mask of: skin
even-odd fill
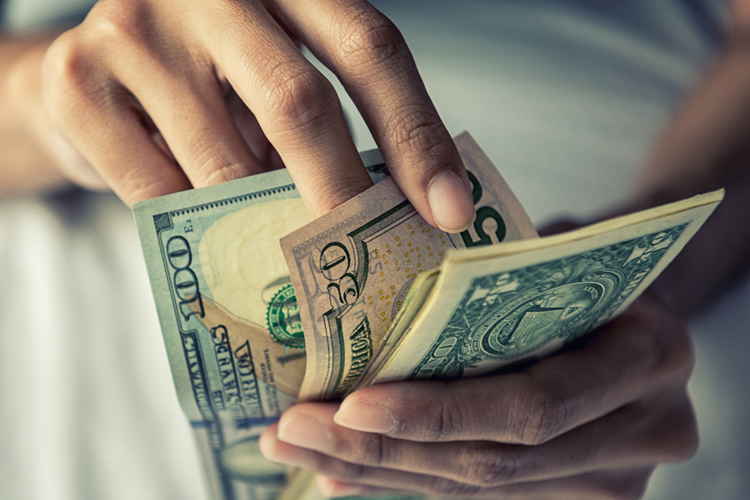
[[[463,229],[474,217],[464,172],[450,139],[426,93],[404,40],[392,24],[365,2],[353,0],[195,1],[188,10],[177,0],[103,0],[76,28],[29,37],[0,37],[0,107],[8,111],[0,116],[0,185],[6,193],[57,189],[71,183],[94,189],[111,189],[128,203],[179,190],[216,183],[287,165],[312,213],[319,216],[369,186],[331,87],[301,56],[296,44],[303,43],[339,76],[363,114],[402,189],[425,218],[449,230]],[[269,459],[318,471],[320,489],[333,496],[408,491],[450,498],[639,499],[656,464],[692,457],[699,439],[686,387],[695,359],[684,319],[709,302],[749,264],[750,226],[745,220],[750,210],[750,155],[745,146],[750,129],[750,1],[734,0],[731,32],[724,49],[656,146],[630,205],[613,210],[613,214],[644,208],[722,186],[728,188],[725,202],[667,272],[624,314],[574,349],[548,358],[518,373],[451,382],[412,382],[369,387],[351,394],[343,403],[308,403],[295,406],[262,435],[261,448]],[[430,205],[430,189],[437,181],[452,186],[452,201],[442,213]]]
[[[372,185],[351,138],[333,86],[302,55],[296,43],[303,43],[339,77],[367,122],[398,184],[426,220],[449,231],[462,231],[474,217],[468,180],[459,155],[426,91],[402,35],[388,19],[363,0],[198,0],[187,9],[179,0],[102,0],[95,5],[83,23],[57,36],[50,34],[36,38],[3,38],[0,44],[4,106],[13,109],[0,128],[3,148],[15,152],[0,165],[0,184],[6,192],[45,188],[68,181],[90,189],[111,189],[128,204],[176,191],[223,182],[286,165],[293,177],[313,216],[322,215]],[[429,203],[439,195],[450,203]]]

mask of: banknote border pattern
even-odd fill
[[[192,427],[206,429],[221,483],[221,487],[226,500],[233,500],[235,496],[232,482],[234,478],[221,465],[222,461],[221,454],[226,445],[221,422],[211,401],[203,356],[197,330],[183,331],[179,308],[175,301],[175,293],[169,271],[169,265],[161,235],[163,231],[174,229],[173,217],[190,214],[213,208],[217,208],[276,194],[296,190],[295,183],[285,185],[246,194],[231,196],[221,200],[202,203],[152,215],[154,227],[169,290],[176,321],[177,328],[195,403],[204,421],[190,421]],[[203,390],[196,387],[196,379],[190,371],[191,366],[197,366]],[[189,352],[185,342],[189,338],[193,345],[193,351]],[[195,356],[195,362],[190,359],[191,353]],[[199,393],[203,393],[203,398],[199,397]]]

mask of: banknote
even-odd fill
[[[477,216],[473,226],[460,234],[450,234],[432,227],[420,216],[391,179],[386,180],[281,240],[295,292],[307,351],[307,367],[300,395],[300,400],[329,399],[341,396],[356,383],[386,334],[389,326],[403,305],[412,284],[420,274],[439,267],[449,249],[467,248],[537,236],[529,217],[498,171],[467,132],[455,140],[471,181]]]
[[[275,499],[285,481],[286,468],[266,461],[258,450],[258,438],[263,429],[296,401],[305,370],[305,343],[288,271],[278,239],[312,220],[287,170],[281,170],[200,189],[187,191],[135,204],[134,213],[168,356],[180,403],[190,422],[203,457],[210,487],[216,500]],[[362,155],[372,179],[379,182],[389,176],[380,154],[376,150]]]
[[[405,380],[434,379],[446,380],[480,375],[500,369],[526,364],[547,355],[617,316],[630,305],[674,258],[710,215],[723,197],[723,190],[590,226],[561,235],[482,248],[450,252],[439,271],[421,278],[425,288],[416,292],[410,305],[413,310],[398,318],[404,323],[392,325],[394,329],[404,329],[394,346],[380,360],[373,360],[373,370],[365,375],[360,384],[365,385]]]

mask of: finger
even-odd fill
[[[227,8],[224,14],[236,27],[238,40],[252,39],[257,47],[274,47],[269,51],[247,50],[243,44],[225,43],[225,39],[214,35],[223,29],[223,25],[208,21],[200,26],[201,34],[217,63],[234,89],[255,115],[261,127],[291,173],[305,202],[314,216],[320,216],[372,185],[353,143],[336,94],[330,82],[305,59],[298,49],[265,9],[248,2],[238,3]]]
[[[263,167],[252,153],[230,114],[221,89],[209,61],[200,59],[197,54],[189,64],[196,66],[190,69],[165,67],[158,55],[145,53],[137,62],[137,70],[128,64],[136,62],[133,58],[124,59],[115,71],[122,84],[131,91],[146,110],[168,145],[177,162],[195,187],[200,187],[236,179],[264,171]]]
[[[145,119],[138,103],[124,88],[108,80],[92,60],[83,57],[87,49],[73,30],[59,37],[49,49],[43,64],[44,82],[54,82],[54,86],[44,85],[43,96],[52,118],[61,130],[65,130],[69,140],[88,162],[97,166],[98,173],[127,204],[191,187],[190,182],[176,164],[157,147],[144,125]]]
[[[666,387],[684,387],[692,369],[694,358],[690,337],[683,323],[645,299],[641,299],[625,313],[588,340],[587,345],[542,360],[520,372],[444,383],[423,381],[388,384],[361,389],[346,398],[335,418],[338,424],[356,430],[379,433],[402,439],[422,441],[488,440],[507,443],[534,445],[542,443],[644,397],[648,393],[662,390]]]
[[[505,445],[486,441],[444,442],[425,443],[395,439],[377,434],[358,432],[338,426],[333,421],[335,406],[313,403],[297,405],[283,414],[276,432],[277,439],[287,444],[319,452],[348,463],[442,477],[484,488],[519,482],[537,481],[578,475],[603,469],[631,468],[663,462],[683,460],[692,456],[697,448],[697,429],[691,403],[685,392],[661,394],[652,400],[630,405],[539,446]]]
[[[594,499],[641,499],[654,468],[644,468],[635,470],[599,472],[571,478],[540,483],[512,485],[501,488],[479,490],[468,488],[446,482],[439,491],[427,494],[438,494],[443,498],[465,498],[509,500],[558,500],[573,499],[577,500]],[[342,481],[324,476],[318,476],[317,484],[319,489],[325,496],[332,497],[399,495],[409,494],[392,488],[379,487]]]
[[[447,231],[457,232],[466,228],[473,220],[474,209],[470,186],[462,161],[425,88],[413,58],[401,34],[391,21],[364,0],[325,0],[317,2],[293,2],[280,0],[270,3],[282,20],[342,82],[368,125],[396,181],[420,214],[431,224]]]
[[[333,494],[349,495],[378,493],[377,488],[392,491],[403,491],[449,498],[530,499],[536,498],[555,499],[607,498],[639,498],[653,469],[652,465],[623,470],[601,471],[554,479],[506,484],[499,486],[481,486],[435,474],[421,474],[400,470],[354,464],[321,453],[287,444],[276,437],[278,427],[274,425],[265,431],[260,440],[260,447],[265,457],[271,460],[311,470],[327,478],[322,484],[333,482]],[[336,483],[343,483],[339,492]]]
[[[233,89],[229,88],[224,94],[224,99],[231,115],[239,131],[252,154],[262,166],[265,170],[274,170],[284,168],[284,165],[278,153],[263,132],[255,116],[247,107]]]

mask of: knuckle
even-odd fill
[[[43,94],[53,119],[61,119],[59,112],[66,109],[72,97],[77,102],[84,88],[88,85],[87,79],[88,67],[85,48],[73,30],[64,33],[51,44],[45,55],[42,68],[43,74]]]
[[[463,480],[472,485],[487,488],[502,485],[516,480],[524,474],[518,461],[513,456],[505,455],[501,456],[495,449],[478,450],[473,447],[460,454],[461,459],[456,462],[463,464],[461,476]]]
[[[417,105],[409,107],[405,107],[389,120],[385,129],[388,130],[387,142],[397,149],[400,155],[411,159],[432,155],[448,154],[450,151],[442,151],[448,145],[452,145],[452,141],[446,140],[447,136],[442,122],[436,112],[423,105]]]
[[[101,82],[96,66],[92,62],[87,48],[75,30],[71,30],[58,37],[48,48],[41,65],[41,91],[42,101],[51,122],[67,135],[71,137],[87,129],[102,126],[106,115],[101,112],[103,108],[109,108],[115,98]]]
[[[348,463],[360,464],[370,466],[378,466],[392,462],[392,447],[388,446],[388,438],[378,435],[369,435],[342,451]]]
[[[120,56],[131,54],[131,60],[143,60],[147,52],[146,46],[142,43],[145,33],[143,26],[147,25],[143,9],[138,2],[124,2],[100,1],[91,11],[83,23],[59,36],[46,51],[42,66],[42,86],[43,96],[54,121],[62,116],[55,111],[66,112],[69,106],[77,106],[83,100],[94,100],[101,103],[106,103],[119,97],[112,93],[106,76],[111,70],[109,63],[122,59]],[[74,115],[81,114],[78,108],[75,113],[67,113]]]
[[[519,425],[517,436],[520,444],[529,445],[538,445],[546,442],[559,435],[564,429],[567,422],[568,412],[566,399],[558,396],[546,394],[544,390],[536,388],[527,399],[528,403],[520,406],[524,414],[518,419]]]
[[[107,0],[100,1],[92,9],[82,25],[89,36],[103,44],[107,44],[109,48],[114,48],[128,41],[141,39],[148,24],[147,19],[149,14],[143,2],[127,2]]]
[[[326,115],[331,108],[337,105],[337,97],[332,85],[323,75],[313,68],[302,67],[294,63],[282,63],[271,69],[263,87],[265,91],[263,98],[263,104],[272,120],[295,124],[294,128],[315,122]]]
[[[482,488],[478,486],[462,482],[453,481],[453,480],[437,476],[432,478],[432,482],[430,488],[433,492],[442,497],[457,498],[461,498],[466,499],[474,497],[477,493],[481,492]]]
[[[408,48],[401,33],[392,21],[376,10],[372,9],[358,10],[350,16],[349,22],[345,23],[340,37],[339,50],[339,58],[347,67],[360,67],[365,66],[376,67],[389,61],[402,63],[410,60]]]
[[[462,405],[456,400],[451,391],[446,391],[447,401],[435,402],[429,413],[430,417],[424,420],[424,426],[421,433],[426,441],[448,441],[453,440],[460,436],[463,432],[465,418],[462,411]]]
[[[313,469],[318,473],[332,478],[337,480],[349,482],[358,482],[367,479],[369,470],[367,466],[349,463],[323,456],[318,461]]]

